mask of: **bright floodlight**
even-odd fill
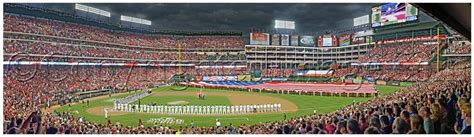
[[[353,26],[357,26],[365,24],[368,24],[369,22],[369,15],[363,15],[365,16],[361,16],[353,19]]]
[[[75,4],[75,9],[87,12],[96,14],[108,17],[111,17],[111,13],[104,10],[99,9],[95,8],[80,4]]]
[[[137,18],[127,16],[121,15],[121,19],[122,21],[126,21],[136,23],[148,25],[151,25],[151,21],[149,20],[148,20]]]
[[[295,22],[293,21],[275,20],[275,28],[291,29],[295,29]]]

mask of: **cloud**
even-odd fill
[[[376,4],[372,3],[299,3],[295,4],[287,3],[218,3],[211,4],[207,3],[185,3],[181,4],[177,3],[168,3],[164,4],[160,3],[155,4],[151,3],[94,3],[90,4],[86,3],[86,5],[110,11],[113,16],[125,15],[138,17],[153,21],[153,25],[158,29],[173,30],[236,30],[248,33],[253,28],[265,29],[269,30],[273,28],[273,19],[281,19],[294,20],[296,23],[296,32],[308,34],[329,30],[336,30],[351,27],[353,18],[365,15],[370,14],[370,8]],[[67,11],[71,9],[66,6],[74,4],[44,4],[57,9]]]

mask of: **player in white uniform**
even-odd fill
[[[181,106],[176,106],[176,112],[174,113],[179,114],[181,113]]]
[[[195,114],[199,114],[199,106],[195,106],[194,109],[195,109],[194,113],[195,111]]]
[[[191,106],[187,106],[187,110],[188,108],[187,112],[188,114],[192,114],[191,111]]]
[[[222,105],[220,105],[219,108],[219,114],[223,114],[224,109]]]
[[[239,107],[238,106],[234,106],[234,114],[238,114],[240,111],[239,112]]]
[[[207,112],[206,113],[207,109],[207,106],[202,106],[202,113],[204,116]]]
[[[225,111],[226,107],[221,105],[221,107],[220,105],[221,109],[220,114],[225,114],[226,109]]]
[[[164,107],[165,106],[159,105],[158,108],[159,108],[158,112],[161,114],[163,114],[164,110],[163,111]]]
[[[188,114],[188,106],[187,105],[182,107],[185,107],[183,108],[183,112],[184,114]]]
[[[175,110],[175,106],[170,106],[170,108],[171,108],[169,113],[173,114]]]
[[[221,114],[225,114],[226,112],[226,106],[221,106]]]
[[[197,107],[197,114],[200,115],[201,113],[202,106],[200,105],[198,106]]]
[[[173,114],[176,114],[177,112],[177,106],[173,106]]]
[[[215,105],[211,106],[211,109],[210,114],[214,114],[215,110],[215,106],[213,106]]]
[[[108,119],[108,112],[106,108],[104,108],[105,115],[105,119]]]
[[[207,115],[211,114],[211,108],[210,110],[211,106],[207,105],[209,106],[206,106],[207,108],[206,114],[209,114]]]

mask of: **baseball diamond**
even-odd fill
[[[471,2],[425,3],[407,2],[319,3],[273,3],[253,1],[249,3],[233,3],[229,0],[222,3],[140,3],[100,2],[86,3],[70,0],[64,3],[20,2],[10,0],[3,4],[3,61],[3,111],[2,116],[3,134],[53,134],[57,135],[74,134],[131,134],[135,135],[150,134],[253,134],[325,134],[330,135],[363,134],[471,134]]]

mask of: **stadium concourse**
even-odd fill
[[[298,55],[295,49],[302,47],[287,45],[276,48],[276,50],[287,48],[296,55],[286,55],[284,60],[272,60],[298,62],[297,58],[315,62],[339,60],[333,64],[335,72],[330,76],[308,78],[301,82],[295,72],[309,65],[302,63],[281,66],[272,64],[259,63],[249,63],[263,56],[246,49],[241,33],[229,32],[160,32],[136,30],[92,20],[85,19],[77,15],[17,4],[4,4],[4,49],[3,134],[10,134],[471,134],[471,62],[459,58],[457,54],[470,54],[470,42],[457,45],[450,43],[440,45],[444,54],[455,54],[456,60],[444,60],[439,71],[434,71],[435,48],[434,39],[441,36],[432,36],[433,29],[442,23],[433,23],[436,25],[396,29],[391,33],[387,32],[381,33],[395,36],[401,30],[410,30],[402,33],[422,35],[430,38],[414,41],[389,43],[396,40],[379,39],[382,43],[368,41],[344,47],[303,47],[313,50],[310,56]],[[258,90],[262,89],[304,91],[311,93],[322,92],[334,93],[341,92],[376,93],[374,85],[378,82],[414,82],[411,86],[403,87],[395,93],[383,96],[374,96],[365,102],[353,103],[337,110],[322,114],[306,114],[282,120],[265,122],[249,125],[218,125],[211,127],[184,126],[179,128],[164,126],[145,127],[141,119],[136,126],[125,126],[110,120],[106,123],[99,123],[76,117],[70,112],[50,112],[41,110],[58,105],[68,105],[75,102],[86,101],[93,97],[127,92],[180,83],[199,86],[214,85],[236,86]],[[259,79],[255,81],[250,78],[244,82],[197,81],[197,76],[230,76],[237,77],[246,75]],[[341,79],[352,84],[331,84],[326,81]],[[358,84],[353,81],[359,77],[363,79],[366,84]],[[284,79],[288,82],[277,82],[263,79]],[[314,53],[329,50],[331,55]],[[327,82],[312,82],[313,78]],[[265,48],[271,45],[257,45]],[[266,54],[263,60],[269,62]],[[296,76],[296,81],[289,81]],[[418,27],[429,30],[414,29]],[[251,74],[258,71],[259,75]],[[274,51],[264,51],[269,54]],[[350,61],[355,64],[346,63]]]

